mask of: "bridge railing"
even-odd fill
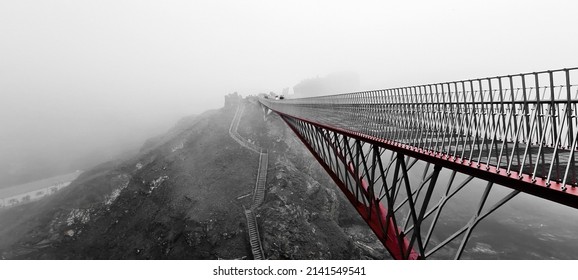
[[[548,187],[553,181],[562,185],[562,191],[568,186],[577,186],[576,153],[578,134],[578,121],[576,117],[578,98],[578,68],[563,69],[422,85],[306,98],[280,100],[260,99],[264,105],[278,112],[312,122],[362,135],[374,137],[405,146],[407,148],[444,157],[448,160],[464,162],[469,165],[492,167],[499,173],[527,175],[529,180],[543,180]]]

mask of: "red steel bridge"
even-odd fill
[[[261,98],[260,103],[280,116],[300,139],[331,177],[376,235],[394,259],[425,259],[451,242],[460,242],[453,255],[459,259],[476,226],[485,218],[521,192],[578,209],[576,154],[578,134],[577,106],[578,102],[578,68],[572,68],[458,81],[307,98],[276,100]],[[445,239],[432,245],[432,233],[439,225],[440,212],[463,188],[475,179],[484,183],[475,199],[475,211],[463,227],[456,230]],[[510,190],[491,203],[488,198],[495,183]]]

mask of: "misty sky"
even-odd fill
[[[70,158],[75,155],[137,142],[165,130],[180,117],[222,106],[224,94],[237,91],[244,95],[291,87],[303,79],[341,71],[357,71],[363,90],[578,66],[578,1],[311,1],[120,1],[66,1],[0,1],[0,160],[11,160],[37,153]]]

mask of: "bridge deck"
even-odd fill
[[[430,162],[441,162],[446,167],[578,208],[578,167],[576,163],[578,132],[578,86],[570,82],[578,82],[578,68],[566,69],[444,83],[309,98],[277,100],[261,99],[262,104],[279,114],[351,136],[380,143],[394,149],[404,149],[408,154]]]

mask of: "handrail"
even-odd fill
[[[259,102],[274,111],[305,120],[385,140],[414,149],[419,149],[455,161],[467,161],[471,165],[493,167],[500,173],[526,175],[534,181],[538,178],[546,180],[546,187],[553,183],[564,183],[561,189],[566,191],[566,184],[573,187],[577,185],[576,151],[578,135],[578,120],[576,114],[578,110],[578,68],[562,69],[423,85],[304,98],[277,100],[261,98]]]

